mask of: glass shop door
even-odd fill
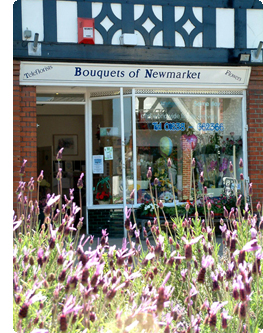
[[[123,207],[124,203],[131,203],[130,194],[133,189],[133,146],[132,123],[132,101],[131,97],[124,97],[121,104],[120,97],[114,98],[110,98],[93,99],[92,102],[92,190],[92,205],[99,205],[103,208]]]

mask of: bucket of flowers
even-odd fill
[[[156,202],[155,205],[155,209],[154,206],[152,202],[153,201],[147,201],[143,203],[142,203],[137,210],[137,216],[146,217],[154,217],[155,215],[155,210],[157,207]]]
[[[111,199],[110,193],[103,190],[104,191],[98,192],[97,192],[96,196],[96,200],[97,200],[99,204],[109,204],[110,202],[110,197]]]
[[[111,195],[111,190],[109,181],[109,177],[103,177],[105,178],[101,178],[96,187],[96,200],[97,200],[99,204],[108,204],[110,203]]]
[[[164,202],[173,202],[174,198],[173,199],[173,194],[171,192],[167,191],[163,192],[162,192],[159,197],[159,199],[163,201]]]

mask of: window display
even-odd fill
[[[242,136],[241,98],[201,97],[136,97],[136,130],[137,152],[137,191],[138,203],[148,202],[149,198],[149,183],[146,179],[147,169],[151,166],[153,176],[151,180],[152,185],[155,178],[158,178],[157,193],[158,199],[168,203],[173,201],[173,188],[176,197],[179,201],[192,200],[192,186],[201,189],[199,174],[203,171],[209,196],[216,197],[222,195],[224,184],[224,178],[230,176],[228,169],[230,160],[235,166],[242,155]],[[196,184],[192,184],[191,171],[191,163],[193,156],[196,161]],[[169,157],[172,163],[171,171],[172,183],[168,172],[167,163]]]
[[[192,201],[194,185],[197,192],[201,194],[202,187],[198,176],[203,172],[209,197],[219,197],[225,190],[227,178],[234,176],[239,179],[238,161],[242,156],[242,97],[192,96],[157,96],[135,95],[133,106],[131,96],[124,96],[123,101],[123,128],[122,130],[120,98],[112,98],[93,100],[92,105],[93,147],[93,205],[123,204],[124,200],[128,204],[138,204],[150,202],[150,185],[154,188],[155,196],[164,203],[173,205],[174,197],[178,202]],[[194,157],[196,162],[194,184],[193,180],[191,162]],[[152,178],[147,180],[147,171],[150,166],[152,171]],[[230,161],[234,167],[234,175],[230,174],[229,169]],[[171,168],[167,168],[168,157],[171,161]],[[134,188],[136,195],[131,197]]]

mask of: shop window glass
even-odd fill
[[[147,178],[147,171],[150,166],[152,170],[151,186],[154,180],[158,178],[157,197],[165,202],[173,202],[173,188],[177,200],[184,201],[193,198],[192,193],[193,185],[191,174],[191,163],[193,156],[196,160],[195,177],[197,190],[201,190],[199,179],[200,172],[204,170],[205,182],[210,196],[220,196],[224,190],[224,177],[232,176],[229,172],[228,166],[230,161],[237,166],[235,171],[238,179],[240,171],[238,167],[239,158],[242,157],[242,125],[241,98],[201,97],[136,97],[136,130],[137,152],[137,190],[138,204],[149,200],[149,182]],[[173,163],[169,173],[167,166],[168,156]]]

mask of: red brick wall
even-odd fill
[[[192,167],[191,169],[192,155],[191,147],[190,145],[184,136],[181,137],[181,141],[183,152],[183,200],[185,200],[190,199],[191,195],[192,181]]]
[[[22,180],[28,182],[32,176],[35,181],[35,187],[36,189],[37,166],[37,130],[36,123],[37,125],[36,112],[36,87],[32,86],[19,86],[19,81],[20,61],[13,61],[13,174],[13,189],[14,197],[13,206],[16,211],[16,207],[17,197],[15,193],[20,181],[19,171],[24,159],[28,160],[27,161],[25,170],[26,172],[24,179]],[[35,194],[32,198],[36,198]]]
[[[248,132],[248,170],[251,184],[253,182],[253,200],[255,205],[259,201],[263,202],[263,65],[258,67],[252,67],[251,75],[247,92],[247,110]]]

